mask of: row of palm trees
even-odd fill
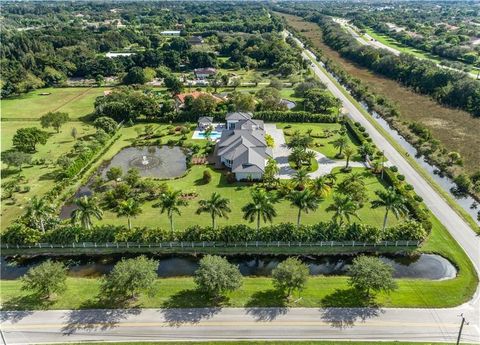
[[[244,219],[255,223],[258,231],[262,222],[272,222],[277,215],[275,204],[280,200],[277,193],[269,192],[261,188],[256,188],[251,190],[251,200],[242,209]],[[316,211],[323,199],[322,194],[329,193],[328,185],[321,179],[312,180],[312,185],[302,190],[293,190],[284,197],[292,206],[298,210],[297,217],[297,226],[301,225],[301,215]],[[385,212],[382,229],[386,228],[389,215],[393,213],[396,218],[407,214],[408,210],[404,198],[392,188],[382,191],[377,191],[376,194],[378,198],[371,203],[372,208],[384,208]],[[75,200],[76,209],[72,212],[71,219],[72,223],[79,224],[86,229],[91,229],[94,218],[101,220],[103,213],[96,198],[84,196]],[[228,214],[232,211],[230,207],[230,200],[223,197],[217,192],[213,192],[210,197],[199,201],[199,206],[196,211],[197,214],[208,213],[211,218],[212,228],[216,227],[217,218],[228,218]],[[333,203],[328,206],[326,210],[333,213],[332,220],[341,226],[346,223],[350,223],[353,218],[360,219],[357,214],[358,206],[349,196],[339,194],[334,196]],[[170,230],[174,232],[174,215],[181,215],[181,207],[187,206],[188,202],[183,197],[181,191],[173,190],[161,194],[157,206],[162,214],[166,214],[170,223]],[[46,218],[55,211],[44,199],[34,197],[29,205],[27,214],[44,233]],[[141,204],[132,198],[121,202],[115,211],[118,217],[126,217],[128,222],[128,228],[132,229],[132,220],[142,213]]]

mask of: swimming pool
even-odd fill
[[[192,139],[206,139],[205,132],[203,131],[195,131],[193,135]],[[216,140],[220,139],[221,135],[221,132],[216,131],[212,131],[209,136],[210,139],[212,140]]]

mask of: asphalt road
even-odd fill
[[[91,341],[220,340],[247,339],[336,339],[369,340],[440,341],[455,342],[460,322],[459,314],[464,314],[469,323],[464,328],[462,342],[480,343],[480,309],[479,290],[470,302],[456,308],[442,309],[348,308],[312,309],[299,308],[289,309],[276,308],[212,309],[156,309],[8,312],[1,312],[1,328],[4,341],[8,344],[20,344]],[[398,167],[432,211],[463,248],[479,272],[480,240],[462,219],[364,117],[315,64],[314,71],[337,97],[341,99],[350,116],[365,127],[378,147],[383,149],[387,158]],[[305,51],[304,56],[313,62],[314,58],[311,52]]]

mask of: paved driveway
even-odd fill
[[[291,168],[288,162],[288,157],[291,151],[287,146],[283,132],[283,130],[276,127],[276,124],[265,124],[265,129],[266,133],[272,136],[274,140],[273,157],[277,162],[281,172],[276,176],[281,179],[290,179],[295,174],[295,170]],[[311,150],[316,153],[316,159],[319,166],[317,170],[309,174],[310,178],[314,178],[328,174],[336,167],[341,167],[345,165],[345,160],[333,160],[328,158],[324,155],[316,151]],[[365,167],[365,164],[361,162],[350,162],[350,167]]]

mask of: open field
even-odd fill
[[[94,110],[94,104],[95,98],[101,95],[108,88],[89,88],[73,87],[71,88],[45,88],[33,91],[18,97],[2,100],[1,105],[2,120],[34,120],[39,118],[44,114],[50,111],[68,112],[71,119],[77,119],[88,114]],[[48,95],[39,95],[43,93],[51,93]]]
[[[75,122],[71,121],[62,126],[60,133],[56,133],[53,129],[48,131],[52,134],[45,145],[37,145],[37,151],[33,156],[34,160],[45,160],[44,164],[28,166],[24,167],[20,174],[26,177],[28,182],[21,186],[30,186],[30,191],[23,193],[15,193],[16,203],[11,205],[11,200],[2,200],[2,229],[8,226],[14,219],[22,214],[26,205],[34,195],[41,196],[50,190],[55,180],[53,173],[58,169],[54,163],[61,155],[71,150],[75,143],[71,135],[71,130],[75,127],[78,132],[78,138],[88,134],[94,133],[94,128],[90,125],[80,122]],[[12,146],[12,139],[17,129],[27,127],[41,127],[39,121],[1,121],[1,145],[2,151],[9,150]],[[17,174],[17,170],[13,169],[9,170],[2,164],[2,178],[7,182]]]
[[[442,106],[427,96],[418,94],[394,81],[380,76],[341,57],[339,53],[330,48],[322,42],[322,35],[321,30],[317,24],[305,21],[302,17],[277,13],[280,16],[284,17],[292,27],[298,29],[302,34],[311,39],[315,47],[321,50],[325,56],[332,59],[351,75],[365,82],[374,92],[385,96],[393,101],[398,105],[403,120],[421,122],[430,129],[434,137],[441,141],[448,151],[458,151],[464,159],[464,165],[467,172],[474,172],[480,165],[480,156],[476,148],[480,146],[480,121],[466,112],[456,109],[452,109]]]

